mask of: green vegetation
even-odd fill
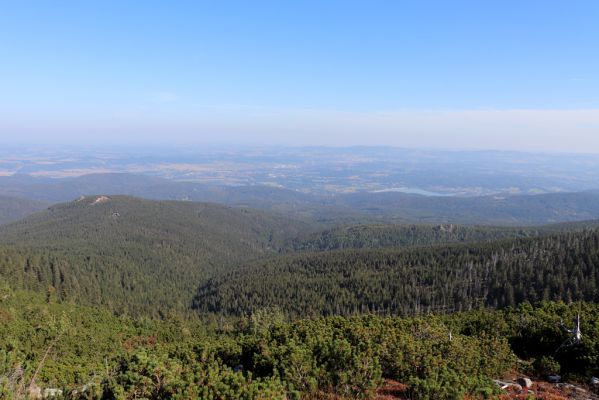
[[[449,225],[435,226],[372,225],[336,229],[312,234],[320,225],[282,217],[268,212],[201,203],[144,200],[120,196],[91,196],[72,202],[54,206],[45,211],[0,229],[0,274],[15,287],[43,292],[50,289],[58,299],[101,305],[120,313],[163,317],[171,312],[184,313],[189,310],[198,287],[204,285],[210,279],[253,261],[303,249],[327,250],[338,247],[369,248],[395,246],[426,245],[458,241],[463,242],[538,235],[541,231],[537,229],[470,227]],[[255,307],[272,305],[262,302]],[[360,304],[357,311],[366,311]]]
[[[303,251],[325,251],[349,248],[377,248],[423,246],[440,244],[489,241],[510,238],[522,238],[539,236],[547,232],[552,227],[534,228],[513,228],[474,226],[463,226],[450,224],[438,225],[431,225],[374,224],[370,225],[361,225],[337,227],[320,232],[311,234],[306,238],[296,239],[293,243],[294,250]]]
[[[214,272],[267,255],[277,254],[288,239],[309,228],[307,224],[259,211],[233,208],[211,204],[184,202],[160,202],[116,196],[108,198],[93,196],[73,202],[51,207],[46,211],[0,229],[0,275],[15,287],[45,292],[51,285],[59,299],[72,299],[84,304],[102,304],[121,313],[164,315],[172,310],[180,312],[188,309],[199,282]]]
[[[30,386],[61,389],[72,398],[145,398],[156,399],[179,398],[242,398],[251,399],[290,398],[369,398],[389,379],[407,383],[410,399],[458,399],[467,394],[483,398],[497,392],[493,378],[500,378],[515,367],[516,355],[531,364],[560,369],[562,374],[573,377],[599,372],[599,306],[587,303],[545,303],[535,307],[528,304],[501,311],[482,310],[448,315],[407,318],[366,315],[348,318],[333,317],[287,322],[274,310],[262,310],[247,318],[226,321],[169,319],[160,321],[116,316],[102,309],[55,302],[43,296],[1,287],[0,312],[0,396],[13,400],[25,394]],[[570,321],[578,312],[581,316],[586,337],[582,344],[554,352],[568,335],[558,328],[560,320]]]
[[[200,203],[143,200],[119,196],[93,196],[56,206],[0,229],[0,398],[20,400],[37,387],[62,389],[63,397],[77,399],[168,399],[172,398],[319,399],[373,398],[390,380],[406,384],[404,396],[413,399],[489,398],[499,392],[494,380],[519,369],[531,374],[545,375],[558,373],[572,380],[599,374],[599,233],[594,222],[534,228],[500,228],[445,225],[373,225],[335,228],[318,232],[320,225],[282,217],[272,213]],[[584,341],[573,346],[559,347],[569,337],[560,322],[568,324],[580,312]]]
[[[525,301],[562,300],[569,302],[574,300],[599,301],[599,274],[596,268],[599,263],[599,231],[588,230],[530,239],[520,239],[486,243],[400,249],[348,250],[287,256],[256,262],[249,266],[227,272],[201,286],[194,301],[194,307],[200,312],[210,312],[240,315],[265,307],[276,306],[293,316],[323,315],[349,315],[370,312],[408,315],[425,312],[439,312],[467,310],[481,306],[496,307],[514,306]]]

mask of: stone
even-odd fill
[[[550,383],[559,383],[561,380],[561,376],[559,375],[550,375],[547,377],[547,381]]]
[[[522,391],[523,389],[521,385],[516,383],[512,383],[511,385],[510,383],[510,387],[514,389],[518,393]]]
[[[62,397],[63,393],[64,392],[60,389],[50,388],[45,388],[43,392],[43,398],[45,399],[57,397]]]
[[[31,399],[41,399],[42,397],[42,393],[41,388],[36,385],[34,383],[30,385],[28,389],[28,397]]]
[[[524,388],[530,389],[532,387],[533,383],[531,379],[527,378],[520,378],[517,380],[518,384],[519,384]]]
[[[522,386],[516,383],[497,380],[495,380],[495,381],[499,387],[503,390],[507,390],[511,388],[517,392],[521,392],[522,390]]]

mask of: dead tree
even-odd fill
[[[580,326],[580,314],[578,314],[576,318],[573,322],[575,323],[574,327],[570,329],[565,326],[562,321],[560,324],[560,326],[563,330],[569,334],[569,337],[560,345],[556,351],[556,353],[563,348],[572,346],[577,345],[581,343],[583,337]]]

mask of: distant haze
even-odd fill
[[[381,145],[418,148],[475,149],[599,153],[599,110],[462,110],[434,111],[408,110],[365,113],[309,110],[255,110],[220,111],[209,115],[205,112],[192,115],[169,116],[148,114],[101,119],[85,119],[74,117],[68,120],[53,118],[14,122],[0,121],[1,138],[4,143],[75,144],[118,144],[136,145],[159,144],[182,145],[215,144],[320,146]]]

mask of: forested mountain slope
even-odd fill
[[[370,224],[346,225],[307,234],[297,238],[290,243],[289,247],[296,251],[324,251],[355,248],[393,248],[413,246],[425,246],[455,243],[480,242],[487,242],[505,239],[530,238],[565,232],[574,232],[599,228],[599,220],[554,224],[539,226],[509,227],[487,226],[473,225],[475,226],[448,224],[433,225],[427,224]]]
[[[465,310],[482,305],[494,307],[512,306],[524,301],[557,300],[576,300],[599,302],[599,230],[590,230],[582,232],[567,233],[531,239],[523,239],[434,247],[420,247],[404,249],[348,250],[288,256],[254,263],[247,267],[228,272],[200,287],[193,306],[199,311],[233,314],[248,313],[264,307],[279,307],[290,315],[325,315],[376,312],[408,314],[431,311]]]
[[[432,225],[397,224],[370,224],[364,225],[342,226],[310,234],[294,240],[292,246],[295,250],[306,251],[324,251],[351,248],[385,248],[415,246],[468,242],[487,241],[509,238],[521,238],[538,236],[546,232],[540,228],[516,228],[473,226],[467,226],[450,224]]]
[[[69,203],[57,205],[23,220],[0,228],[0,276],[20,287],[44,291],[51,285],[59,297],[89,303],[107,304],[119,311],[156,313],[171,309],[183,310],[188,307],[195,289],[201,280],[221,269],[267,255],[278,253],[283,244],[309,226],[301,222],[250,209],[237,209],[214,204],[186,202],[152,201],[120,196],[90,196]]]
[[[0,225],[20,219],[29,215],[47,208],[49,204],[44,202],[12,197],[0,196]]]

